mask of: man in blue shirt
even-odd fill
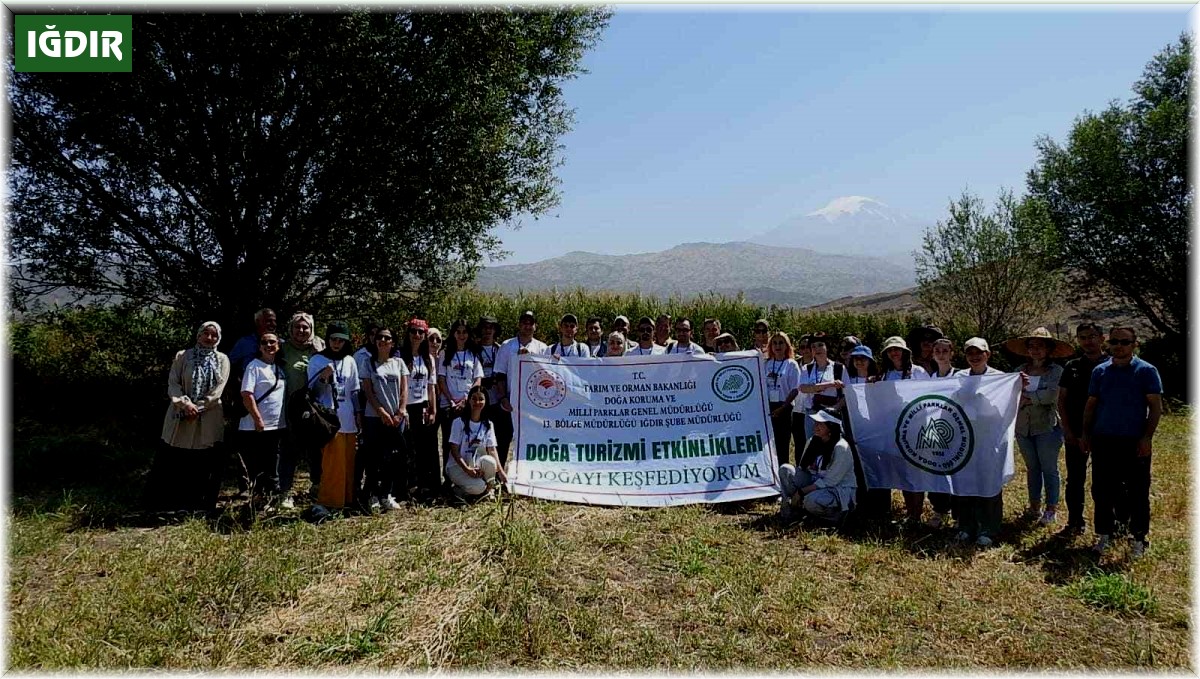
[[[261,308],[254,314],[255,332],[239,339],[230,350],[229,355],[231,367],[230,380],[239,382],[247,364],[256,356],[259,346],[259,339],[264,333],[276,333],[276,314],[271,308]]]
[[[1135,329],[1115,326],[1110,332],[1108,341],[1110,358],[1094,368],[1088,389],[1089,397],[1085,407],[1081,448],[1091,453],[1093,470],[1092,494],[1095,514],[1096,552],[1102,554],[1107,550],[1114,527],[1114,507],[1123,503],[1129,510],[1133,558],[1140,558],[1146,550],[1150,515],[1149,499],[1152,440],[1161,415],[1162,382],[1157,368],[1133,355],[1137,344]]]

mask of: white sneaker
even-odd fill
[[[976,539],[975,544],[980,547],[990,547],[993,543],[992,539],[986,535],[981,535]]]
[[[1147,541],[1134,540],[1132,543],[1131,555],[1133,559],[1137,560],[1143,557],[1148,547]]]
[[[1103,555],[1108,551],[1110,544],[1110,539],[1109,535],[1103,534],[1098,534],[1096,543],[1092,548],[1093,552],[1098,555]]]
[[[384,508],[388,510],[396,510],[401,508],[401,506],[395,499],[392,495],[388,495],[382,502]]]
[[[370,509],[375,510],[380,509],[380,499],[376,496],[372,495],[369,499],[369,505]]]
[[[937,512],[934,512],[930,519],[925,522],[928,527],[935,529],[939,529],[945,525],[948,515]]]
[[[1056,511],[1052,509],[1048,509],[1043,512],[1039,522],[1041,525],[1048,526],[1052,525],[1056,523]]]
[[[289,495],[283,499],[280,503],[280,508],[290,510],[295,508],[295,503],[293,498]]]
[[[959,531],[955,536],[955,540],[958,542],[966,542],[970,540],[970,534],[965,531]]]

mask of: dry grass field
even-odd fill
[[[587,507],[517,498],[465,507],[412,507],[378,516],[350,517],[316,526],[284,516],[241,526],[193,520],[151,528],[88,521],[92,499],[68,494],[55,500],[15,497],[9,512],[8,670],[115,670],[145,668],[216,670],[583,670],[769,671],[876,669],[927,670],[1190,669],[1190,422],[1177,415],[1164,418],[1155,451],[1151,548],[1145,559],[1131,563],[1125,541],[1098,562],[1089,552],[1090,535],[1068,540],[1018,517],[1025,504],[1023,465],[1005,491],[1005,528],[998,546],[987,550],[953,545],[949,530],[833,529],[777,523],[772,502],[651,510]]]

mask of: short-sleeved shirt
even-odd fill
[[[593,357],[591,350],[586,343],[576,342],[572,344],[564,345],[560,342],[549,346],[548,351],[549,355],[556,355],[562,357]]]
[[[418,355],[413,357],[413,363],[409,371],[409,378],[407,406],[416,405],[428,403],[428,385],[436,383],[436,367],[431,359]]]
[[[1090,360],[1084,355],[1067,362],[1064,367],[1064,371],[1059,384],[1060,389],[1067,389],[1064,405],[1070,430],[1076,435],[1081,434],[1084,412],[1089,395],[1089,387],[1093,369],[1110,358],[1102,353],[1095,361]]]
[[[282,342],[282,347],[278,353],[284,366],[287,379],[287,395],[289,396],[308,384],[307,375],[307,366],[311,357],[320,351],[312,344],[300,349],[295,348],[291,343],[286,340]]]
[[[679,354],[694,355],[706,353],[700,345],[694,342],[691,342],[685,345],[681,344],[676,341],[672,341],[665,346],[663,354]]]
[[[1093,434],[1107,436],[1141,437],[1144,433],[1148,410],[1147,395],[1162,394],[1162,382],[1157,368],[1135,356],[1127,366],[1114,366],[1110,358],[1093,369],[1088,394],[1098,398],[1093,421]]]
[[[256,356],[259,346],[259,337],[255,334],[250,334],[239,339],[231,349],[228,355],[231,366],[231,377],[240,379],[248,363]]]
[[[241,392],[250,392],[257,403],[257,407],[264,423],[264,430],[272,430],[284,428],[283,411],[286,389],[286,377],[283,370],[279,369],[276,365],[264,363],[261,359],[255,358],[247,366],[241,381]],[[248,413],[239,421],[239,431],[255,431],[253,417]]]
[[[831,360],[826,365],[824,370],[819,369],[815,361],[804,366],[801,370],[800,385],[814,385],[834,381],[837,374],[841,373],[840,364]],[[792,411],[801,413],[812,412],[815,394],[806,394],[807,398],[796,398]],[[818,393],[823,396],[838,397],[838,390],[834,388],[828,388]]]
[[[356,363],[352,356],[345,356],[337,361],[319,354],[311,358],[308,365],[308,379],[312,380],[326,367],[332,365],[334,370],[334,383],[337,389],[337,411],[339,418],[341,433],[357,433],[355,414],[357,407],[355,396],[360,389],[360,381]],[[318,379],[313,382],[312,392],[316,395],[317,400],[328,407],[333,407],[333,385],[327,384]]]
[[[363,379],[370,379],[370,385],[378,401],[390,415],[398,415],[402,407],[400,399],[401,395],[401,381],[408,376],[409,372],[403,360],[398,356],[394,356],[382,364],[378,364],[373,361]],[[370,406],[369,401],[364,414],[368,417],[378,417],[376,410]]]
[[[918,365],[914,364],[911,368],[908,379],[929,379],[929,374],[925,369]],[[905,379],[903,372],[893,369],[888,371],[881,377],[881,381],[888,381]]]
[[[646,349],[641,348],[640,345],[635,345],[633,349],[628,349],[625,354],[627,356],[652,355],[660,355],[665,354],[666,348],[656,344],[652,344],[650,348]]]
[[[489,403],[494,404],[498,404],[500,399],[499,389],[495,384],[494,378],[496,363],[500,346],[498,343],[485,346],[478,346],[478,353],[484,373],[482,383],[488,385],[488,391]]]
[[[530,354],[544,355],[548,354],[548,345],[532,337],[527,344],[521,345],[519,337],[512,337],[502,344],[496,356],[495,373],[508,375],[516,371],[518,357],[522,352]],[[512,385],[509,384],[509,394],[511,399]]]
[[[447,390],[455,401],[465,398],[471,387],[476,380],[482,380],[484,373],[482,362],[477,354],[470,350],[463,350],[453,351],[446,348],[445,353],[450,362],[447,366],[444,361],[439,364],[439,379],[444,378]],[[439,405],[448,407],[449,403],[439,390]]]
[[[457,417],[452,421],[449,442],[459,446],[460,455],[468,466],[475,466],[475,450],[481,446],[484,452],[489,448],[497,448],[497,440],[495,434],[495,427],[487,420],[464,423],[463,417]],[[449,457],[447,464],[454,464],[452,456]]]
[[[794,359],[765,359],[763,363],[769,402],[774,403],[784,402],[791,391],[798,388],[800,383],[800,367]]]

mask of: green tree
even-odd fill
[[[598,38],[611,13],[603,9],[572,7],[542,11],[360,12],[341,14],[135,15],[133,74],[16,73],[9,67],[13,137],[10,258],[20,263],[12,282],[30,292],[58,287],[174,307],[195,315],[247,325],[252,310],[266,303],[285,310],[301,307],[332,313],[411,306],[472,278],[483,257],[501,253],[495,227],[518,226],[520,215],[540,215],[555,205],[560,137],[572,123],[561,85],[581,72],[581,56]]]
[[[980,198],[966,191],[949,205],[949,217],[924,231],[923,248],[914,252],[917,268],[918,300],[930,310],[932,317],[990,340],[997,340],[1028,329],[1053,307],[1061,282],[1061,274],[1050,265],[1045,206],[1038,201],[1029,199],[1017,200],[1009,190],[1000,192],[996,205],[989,211]]]
[[[1061,264],[1083,271],[1085,289],[1101,282],[1122,294],[1165,336],[1180,339],[1187,333],[1188,303],[1189,218],[1194,193],[1188,174],[1189,122],[1194,114],[1189,99],[1192,69],[1191,38],[1186,34],[1153,58],[1134,87],[1135,97],[1127,106],[1115,102],[1098,114],[1088,112],[1077,118],[1064,146],[1045,136],[1037,140],[1038,164],[1028,175],[1028,191],[1047,206]]]

